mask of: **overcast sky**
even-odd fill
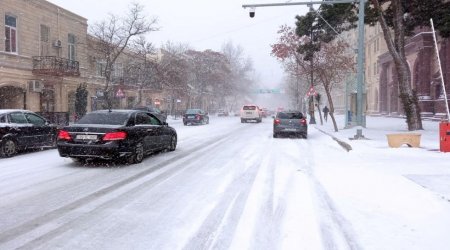
[[[266,7],[256,9],[256,18],[249,18],[248,9],[243,9],[242,4],[259,3],[290,2],[286,0],[282,1],[270,0],[250,0],[246,1],[228,0],[134,0],[145,6],[145,11],[150,16],[158,18],[160,30],[149,34],[148,39],[158,46],[168,41],[176,43],[187,43],[193,48],[197,50],[211,49],[216,51],[220,51],[222,44],[228,41],[232,41],[236,45],[242,46],[246,54],[252,58],[257,73],[260,77],[260,84],[264,86],[276,86],[282,82],[283,72],[279,63],[270,54],[270,45],[276,41],[278,28],[284,24],[295,25],[295,14],[305,14],[307,6]],[[48,0],[51,2],[88,19],[89,25],[104,19],[108,13],[121,14],[125,12],[132,0]]]

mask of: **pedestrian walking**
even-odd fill
[[[324,118],[327,123],[327,118],[329,111],[329,109],[326,105],[323,109],[324,117]]]

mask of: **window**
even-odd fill
[[[48,26],[40,24],[40,45],[41,43],[40,50],[40,54],[41,56],[45,56],[49,55],[49,43],[50,29]]]
[[[25,115],[29,123],[30,123],[36,126],[44,126],[46,123],[45,119],[42,118],[34,114],[28,113],[25,114]]]
[[[6,123],[6,115],[0,115],[0,123]]]
[[[151,118],[148,114],[144,113],[138,113],[136,116],[135,124],[138,125],[148,125],[152,124]]]
[[[99,76],[103,76],[103,77],[105,76],[106,66],[106,62],[104,61],[97,61],[96,66],[97,75]]]
[[[9,114],[9,121],[10,119],[11,123],[22,124],[26,124],[28,123],[26,118],[25,117],[23,113],[18,112],[14,112],[14,113]]]
[[[71,34],[68,34],[68,59],[73,61],[76,60],[75,55],[75,45],[76,39],[75,35]]]
[[[256,110],[256,106],[245,106],[244,105],[243,110]]]
[[[117,78],[116,79],[124,77],[123,76],[123,64],[121,63],[115,63],[113,66],[113,78]]]
[[[17,22],[16,17],[11,16],[9,15],[5,15],[5,52],[17,53]]]
[[[161,123],[156,117],[152,116],[150,116],[150,123],[153,125],[161,125]]]
[[[303,114],[299,112],[294,113],[290,113],[280,112],[277,114],[277,118],[282,119],[301,119],[303,118]]]

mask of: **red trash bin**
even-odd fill
[[[440,122],[440,151],[443,152],[450,152],[450,122],[449,122],[444,121]]]

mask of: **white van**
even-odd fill
[[[241,123],[244,123],[250,120],[253,120],[259,123],[260,122],[262,121],[262,116],[260,108],[256,105],[245,105],[241,108],[240,115],[241,119]]]

